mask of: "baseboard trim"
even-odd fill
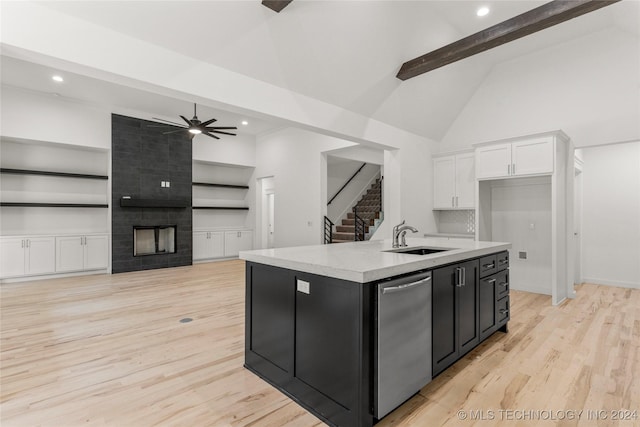
[[[16,277],[1,279],[0,284],[16,283],[23,282],[44,280],[49,279],[64,278],[71,277],[92,275],[103,274],[109,274],[108,269],[103,269],[101,270],[95,270],[65,273],[39,275]]]
[[[623,281],[617,281],[604,279],[592,278],[587,278],[583,278],[583,283],[598,285],[627,288],[636,289],[640,289],[640,283],[636,283]]]

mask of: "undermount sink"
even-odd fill
[[[412,247],[408,248],[403,248],[384,251],[385,252],[400,253],[404,254],[419,255],[425,255],[437,253],[447,251],[454,250],[454,248],[446,248],[424,247]]]

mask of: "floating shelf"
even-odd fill
[[[0,168],[0,173],[20,175],[31,175],[52,176],[59,177],[78,178],[87,179],[108,180],[108,176],[106,175],[83,174],[73,173],[58,172],[35,170],[18,169],[4,168]]]
[[[192,209],[196,209],[217,210],[249,210],[249,207],[233,207],[213,206],[193,206]]]
[[[192,185],[194,186],[215,187],[224,188],[245,189],[249,189],[249,186],[243,185],[222,184],[212,183],[197,182],[193,182]]]
[[[186,208],[190,206],[190,202],[188,200],[170,199],[166,200],[152,199],[120,199],[120,207],[143,208]]]
[[[88,204],[66,203],[42,203],[20,202],[0,202],[0,206],[5,207],[49,207],[72,208],[108,208],[108,204]]]

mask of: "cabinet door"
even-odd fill
[[[252,231],[245,230],[240,232],[238,246],[238,250],[241,251],[249,250],[253,249],[253,235]]]
[[[511,167],[511,143],[506,143],[504,144],[497,144],[480,147],[476,149],[476,178],[483,179],[509,176]]]
[[[535,139],[524,141],[514,142],[512,145],[512,175],[548,174],[553,172],[554,166],[554,147],[553,140],[548,137],[543,139]]]
[[[55,272],[55,237],[31,237],[26,239],[27,243],[27,256],[25,262],[26,267],[25,270],[26,274],[46,274]]]
[[[456,289],[457,277],[456,266],[448,266],[434,270],[432,278],[433,283],[432,294],[432,354],[433,376],[437,375],[457,359],[456,326]]]
[[[86,236],[84,243],[84,269],[89,270],[104,269],[108,267],[108,235],[94,235],[92,236]]]
[[[14,238],[4,238],[0,239],[0,277],[13,277],[25,275],[25,251],[24,247],[25,243],[25,239],[20,237]]]
[[[434,208],[447,209],[455,207],[455,181],[456,177],[455,168],[455,156],[448,156],[433,159],[434,175]]]
[[[209,250],[210,250],[209,254],[211,258],[215,258],[224,257],[225,253],[225,234],[222,232],[209,232]]]
[[[200,260],[210,258],[210,245],[209,232],[193,232],[193,260]]]
[[[289,378],[293,376],[294,360],[295,306],[295,278],[293,273],[289,270],[257,264],[248,263],[246,273],[246,291],[247,297],[246,308],[248,315],[246,321],[246,349],[255,353],[263,360],[255,362],[269,372],[273,379],[278,378]]]
[[[60,237],[56,237],[56,272],[82,271],[84,267],[84,247],[83,242],[84,236],[64,236]]]
[[[251,231],[226,231],[224,238],[224,256],[229,257],[238,256],[240,250],[248,250],[252,249],[253,245],[253,235]]]
[[[475,260],[456,265],[462,270],[463,277],[462,280],[462,286],[457,287],[458,294],[457,299],[458,327],[458,337],[459,357],[475,347],[479,342],[479,295],[478,293],[479,261]]]
[[[455,177],[456,189],[456,208],[468,208],[473,209],[475,205],[475,188],[476,184],[475,169],[475,157],[474,153],[467,153],[456,155]]]
[[[497,312],[496,305],[496,289],[497,283],[496,274],[480,279],[479,288],[479,315],[480,333],[481,339],[483,339],[495,331],[496,325],[496,316]]]

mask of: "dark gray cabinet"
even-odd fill
[[[437,375],[473,348],[480,342],[479,325],[479,297],[478,280],[479,260],[474,260],[443,267],[433,270],[432,318],[433,331],[432,340],[432,352],[433,375]]]
[[[480,299],[479,309],[480,339],[483,340],[505,325],[509,319],[509,272],[508,268],[509,264],[508,252],[506,251],[486,257],[480,258],[479,301]]]
[[[329,424],[339,426],[370,426],[373,422],[370,391],[372,380],[372,308],[374,300],[371,290],[374,284],[362,284],[275,267],[248,262],[246,266],[246,297],[245,366],[284,392],[301,405]]]

